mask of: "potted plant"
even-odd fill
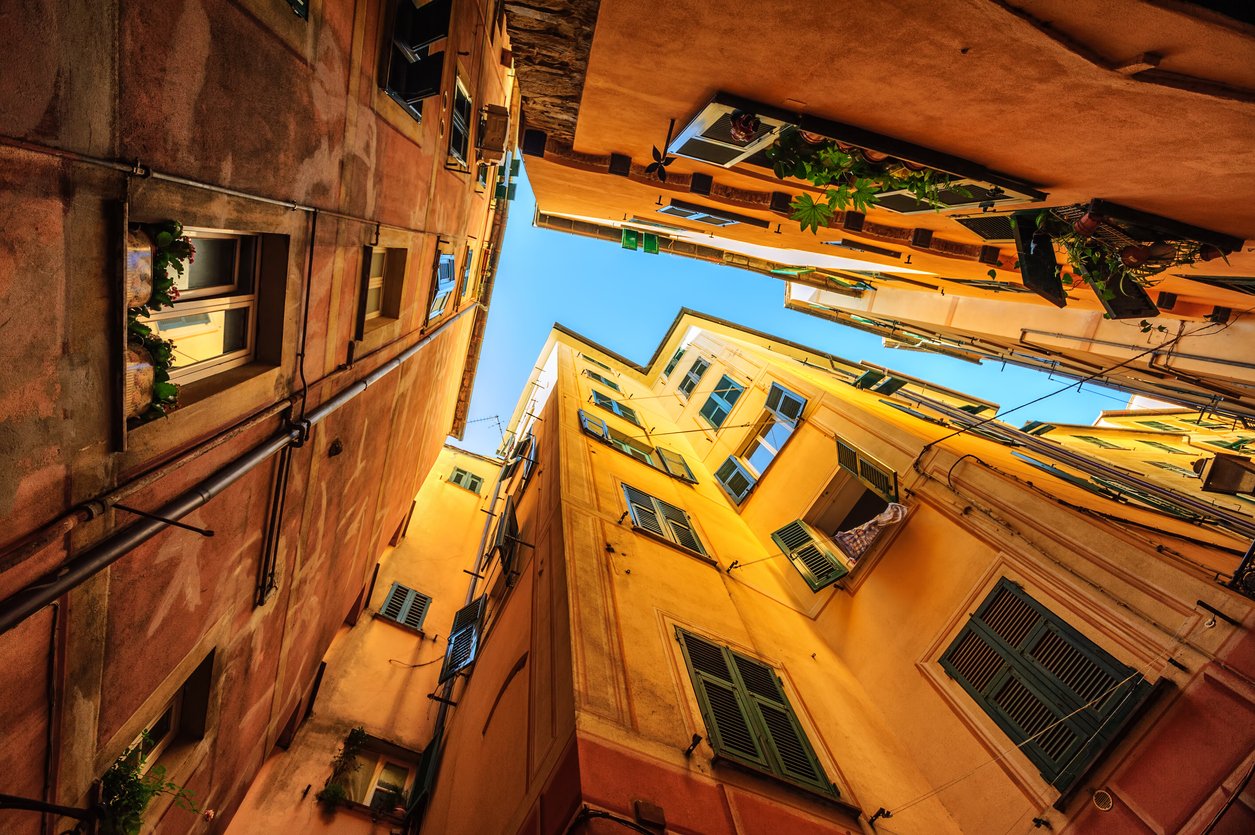
[[[160,338],[151,326],[141,320],[164,307],[172,306],[178,297],[177,279],[194,259],[195,249],[178,221],[169,220],[162,223],[138,226],[128,234],[126,278],[127,282],[127,417],[136,422],[144,422],[166,414],[177,405],[178,386],[169,381],[174,361],[174,342]]]
[[[138,835],[143,824],[143,814],[154,797],[163,794],[173,795],[177,807],[196,814],[200,812],[194,801],[193,793],[181,786],[165,779],[166,768],[158,763],[145,771],[147,756],[144,749],[150,741],[145,733],[142,742],[121,755],[101,778],[98,808],[99,812],[97,835]]]
[[[331,761],[332,772],[325,782],[323,788],[317,793],[316,798],[329,813],[351,801],[348,791],[348,779],[360,766],[356,758],[363,748],[368,738],[361,726],[351,729],[345,741]]]
[[[877,202],[877,194],[905,189],[924,205],[940,206],[939,195],[943,189],[963,190],[953,185],[950,176],[941,172],[881,154],[831,140],[817,141],[817,136],[788,127],[766,153],[778,178],[794,177],[807,180],[824,190],[820,200],[806,193],[793,198],[791,218],[798,221],[802,229],[814,231],[829,224],[836,212],[850,208],[861,212]]]

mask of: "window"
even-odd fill
[[[486,189],[489,180],[491,176],[492,165],[485,162],[479,162],[477,166],[476,183],[478,189]]]
[[[1148,440],[1139,440],[1138,442],[1156,449],[1178,455],[1189,455],[1193,453],[1187,451],[1158,441]]]
[[[400,248],[363,247],[363,264],[355,338],[361,340],[369,328],[385,319],[394,319],[400,316],[401,291],[405,273],[407,250]]]
[[[686,550],[691,551],[703,556],[708,555],[695,531],[688,514],[683,510],[623,483],[623,487],[634,528],[644,531],[671,542]]]
[[[432,600],[430,597],[398,583],[393,582],[378,612],[381,617],[416,630],[421,630]]]
[[[1065,623],[1009,580],[1003,577],[940,659],[941,665],[1039,768],[1043,777],[1054,787],[1064,793],[1119,735],[1133,711],[1148,697],[1151,687],[1139,673],[1121,663]]]
[[[1255,441],[1255,438],[1243,438],[1239,438],[1231,441],[1224,441],[1216,440],[1203,442],[1209,445],[1233,451],[1242,451],[1248,445]]]
[[[456,283],[455,268],[455,256],[450,253],[438,253],[434,271],[432,293],[428,319],[430,321],[442,315],[447,309],[449,300],[455,288]]]
[[[713,226],[723,227],[739,223],[767,229],[771,226],[768,222],[754,217],[672,198],[668,205],[655,210],[660,213]]]
[[[675,478],[696,484],[696,478],[681,454],[660,447],[656,448],[621,433],[607,425],[604,420],[592,416],[581,410],[579,414],[582,428],[587,433],[619,451],[668,474]]]
[[[686,348],[682,347],[677,351],[664,368],[663,375],[670,375],[680,360],[686,352]]]
[[[585,369],[583,372],[584,375],[597,382],[616,392],[621,392],[621,389],[617,383],[595,372]]]
[[[1081,435],[1077,435],[1072,437],[1103,449],[1108,449],[1125,450],[1130,449],[1095,436]]]
[[[1150,461],[1151,465],[1158,468],[1183,475],[1196,479],[1199,475],[1192,470],[1168,462]]]
[[[303,19],[308,21],[309,11],[309,0],[287,0],[294,14]]]
[[[709,363],[706,359],[698,357],[695,361],[677,387],[677,391],[686,399],[688,399],[704,374],[709,367]]]
[[[700,413],[712,427],[719,428],[725,421],[743,391],[744,387],[736,383],[731,377],[724,375],[701,408]]]
[[[477,656],[485,611],[486,597],[482,595],[457,612],[450,629],[439,681],[443,683],[472,664]]]
[[[416,764],[420,758],[419,754],[383,740],[368,735],[357,729],[350,733],[344,745],[346,751],[353,751],[353,767],[343,774],[344,801],[368,807],[374,813],[395,818],[403,816],[407,797],[414,784],[417,771]]]
[[[210,692],[212,683],[214,655],[212,651],[197,667],[152,722],[147,725],[129,747],[126,756],[133,762],[138,762],[141,771],[146,773],[159,763],[177,756],[180,751],[186,751],[205,736]]]
[[[467,245],[465,254],[462,277],[461,297],[464,301],[470,293],[472,285],[472,268],[474,253],[473,247]]]
[[[1232,428],[1227,424],[1214,422],[1199,418],[1183,418],[1182,422],[1191,424],[1210,429],[1227,429]]]
[[[610,397],[594,390],[592,392],[592,399],[595,405],[613,413],[635,425],[642,426],[635,411]]]
[[[588,355],[580,353],[579,357],[585,361],[596,366],[608,371],[614,370],[608,365]]]
[[[449,483],[454,484],[465,489],[478,494],[482,487],[482,478],[463,469],[455,467],[448,479]]]
[[[804,399],[774,382],[769,391],[764,412],[755,425],[750,438],[738,455],[730,456],[716,472],[715,477],[737,504],[745,500],[753,486],[761,479],[767,468],[795,430],[806,403]]]
[[[1177,433],[1181,431],[1172,425],[1165,422],[1151,420],[1149,421],[1137,421],[1138,424],[1161,431]]]
[[[839,796],[837,789],[828,779],[783,689],[781,680],[774,669],[754,659],[704,639],[677,627],[676,634],[716,760],[725,760],[830,796]]]
[[[469,161],[468,152],[471,127],[471,120],[473,107],[471,97],[461,79],[457,78],[455,82],[455,86],[451,116],[451,124],[449,150],[450,155],[456,162],[465,167]]]
[[[445,52],[430,53],[430,47],[448,35],[453,0],[431,0],[418,6],[415,0],[397,0],[391,35],[383,61],[386,65],[382,89],[415,120],[422,121],[422,102],[440,93],[442,86]]]
[[[254,358],[257,308],[257,287],[260,258],[260,237],[212,230],[184,228],[195,250],[194,260],[186,263],[182,275],[174,274],[178,298],[172,307],[161,309],[143,320],[162,338],[174,341],[171,382],[184,384],[248,363]]]

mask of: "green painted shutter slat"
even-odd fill
[[[715,479],[728,493],[731,498],[738,504],[744,501],[750,490],[756,482],[756,478],[744,467],[736,456],[729,456],[721,466],[715,471]]]
[[[654,499],[659,515],[668,526],[672,539],[683,547],[705,555],[704,549],[693,528],[692,523],[687,513],[681,509],[660,500]]]
[[[776,383],[772,383],[766,401],[766,408],[778,415],[782,419],[791,423],[796,423],[801,417],[807,401]]]
[[[680,360],[686,352],[686,348],[680,348],[674,355],[665,366],[663,374],[666,375],[670,375]]]
[[[688,670],[707,730],[710,744],[716,755],[769,770],[770,765],[755,730],[752,726],[747,704],[732,676],[724,649],[687,632],[677,630]]]
[[[848,574],[848,569],[844,563],[833,551],[822,544],[813,529],[801,520],[796,520],[772,533],[772,539],[782,552],[786,554],[794,567],[813,590],[818,591],[830,585]]]
[[[394,581],[391,586],[383,604],[380,608],[380,613],[392,620],[399,621],[401,613],[408,602],[410,590]]]
[[[897,502],[898,496],[896,472],[884,466],[853,446],[839,438],[836,441],[839,465],[856,476],[876,493],[889,502]]]
[[[408,604],[398,620],[414,629],[421,630],[432,598],[413,590]]]
[[[661,536],[665,536],[661,521],[652,496],[628,485],[624,484],[623,487],[633,522],[638,527]]]
[[[691,469],[683,457],[679,453],[660,447],[656,449],[665,470],[671,475],[684,480],[695,483],[696,479]]]
[[[1005,578],[993,590],[941,658],[942,665],[1037,766],[1045,779],[1061,791],[1066,791],[1119,732],[1127,719],[1149,693],[1149,684],[1132,669],[1121,664]]]
[[[448,638],[446,652],[439,679],[440,683],[446,681],[471,664],[477,658],[480,633],[487,597],[481,596],[461,609],[455,615]]]

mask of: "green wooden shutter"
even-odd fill
[[[862,482],[887,501],[898,502],[898,489],[896,472],[886,467],[838,437],[836,441],[839,465],[859,478]]]
[[[449,634],[444,661],[439,678],[440,683],[446,681],[471,664],[477,656],[480,635],[487,597],[482,595],[471,603],[465,606],[456,613]]]
[[[753,711],[757,712],[761,730],[765,732],[766,748],[776,773],[827,792],[835,792],[834,787],[828,782],[817,757],[788,702],[778,678],[771,668],[730,650],[725,650],[734,660],[735,670]]]
[[[727,418],[744,388],[728,376],[724,375],[701,408],[699,413],[715,427],[720,427]]]
[[[701,554],[706,553],[693,528],[692,523],[687,513],[681,509],[658,499],[654,499],[660,517],[666,523],[671,539],[683,547]]]
[[[721,466],[715,471],[715,479],[726,491],[735,503],[739,504],[745,500],[750,490],[756,484],[756,479],[742,464],[736,456],[729,456]]]
[[[724,649],[687,632],[677,629],[677,635],[705,724],[709,741],[717,757],[724,757],[762,769],[771,769],[758,735],[752,727],[747,704],[734,679]]]
[[[1040,770],[1044,778],[1060,791],[1067,790],[1122,729],[1131,712],[1149,695],[1150,685],[1031,598],[1022,589],[1004,578],[986,599],[942,657],[942,667],[955,678]]]
[[[766,402],[766,408],[778,415],[782,419],[791,423],[796,423],[801,417],[806,404],[806,400],[774,382],[770,387]]]
[[[588,433],[602,439],[609,439],[609,430],[606,423],[600,419],[592,416],[580,409],[579,416],[582,427]]]
[[[628,502],[628,506],[634,525],[659,536],[666,536],[653,497],[624,483],[623,488]]]
[[[399,619],[402,623],[416,630],[421,630],[431,601],[429,596],[413,591],[409,604]]]
[[[668,363],[664,369],[664,375],[670,375],[680,360],[686,352],[686,348],[680,348],[675,354]]]
[[[413,590],[394,582],[391,586],[382,606],[379,610],[380,614],[392,620],[400,622],[402,613],[409,604]]]
[[[818,591],[830,585],[848,574],[848,569],[840,558],[824,544],[814,530],[802,520],[796,520],[772,533],[772,539],[814,591]]]
[[[697,481],[691,469],[680,454],[660,447],[655,450],[658,455],[664,470],[674,477],[694,483]]]
[[[691,394],[705,372],[709,368],[709,364],[705,359],[698,357],[694,362],[682,381],[678,385],[677,389],[687,397]]]
[[[496,557],[500,560],[502,573],[507,575],[507,584],[511,584],[508,575],[512,572],[517,541],[518,529],[518,524],[512,496],[507,496],[503,507],[497,519],[493,533],[489,558]]]

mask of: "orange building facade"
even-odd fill
[[[1093,428],[982,423],[997,405],[684,310],[647,363],[635,363],[559,327],[543,350],[511,424],[517,446],[502,478],[501,537],[489,535],[480,569],[484,607],[472,659],[443,694],[453,704],[440,734],[434,790],[421,808],[423,833],[699,832],[704,833],[1031,832],[1242,832],[1255,814],[1246,776],[1252,764],[1251,588],[1236,578],[1255,529],[1252,496],[1204,494],[1181,473],[1129,464],[1127,448],[1144,441],[1148,461],[1205,458],[1241,428],[1202,426],[1187,442],[1176,420],[1212,421],[1187,411],[1144,418],[1170,427],[1127,425],[1140,415],[1110,415]]]
[[[404,526],[415,494],[450,433],[462,433],[505,219],[518,98],[500,9],[487,1],[334,3],[244,0],[205,4],[36,3],[3,15],[10,46],[0,58],[1,284],[7,301],[0,369],[0,436],[0,761],[0,832],[63,832],[79,821],[105,832],[159,832],[222,832],[263,763],[308,713],[321,662],[344,620],[361,612],[378,558]],[[196,252],[175,281],[177,300],[160,306],[153,287],[180,225]],[[168,789],[120,815],[160,773]],[[174,347],[135,346],[145,331]]]
[[[519,61],[529,178],[538,201],[537,225],[609,238],[648,253],[680,254],[768,273],[791,282],[789,304],[927,350],[1046,368],[1193,406],[1252,417],[1252,373],[1247,348],[1255,339],[1250,311],[1255,262],[1244,242],[1255,234],[1247,197],[1255,186],[1243,143],[1255,123],[1255,59],[1255,39],[1236,5],[1212,12],[1204,4],[1121,1],[1103,11],[1124,22],[1117,30],[1096,24],[1096,10],[1085,4],[1008,2],[974,11],[968,4],[942,2],[925,11],[862,6],[836,11],[819,2],[778,3],[767,17],[751,3],[713,6],[616,0],[571,0],[510,18]],[[773,150],[797,144],[843,150],[891,168],[930,169],[954,184],[932,207],[897,189],[868,205],[838,209],[812,233],[791,218],[797,199],[821,200],[827,186],[774,168]],[[1087,266],[1071,263],[1060,233],[1042,265],[1029,256],[1038,214],[1068,230],[1086,211],[1103,222],[1090,240],[1137,262],[1139,246],[1185,239],[1205,247],[1169,265],[1145,266],[1096,290],[1085,281]],[[1020,244],[1015,241],[1015,217],[1025,227]],[[552,37],[571,45],[557,54]],[[1161,116],[1189,112],[1189,122]]]

